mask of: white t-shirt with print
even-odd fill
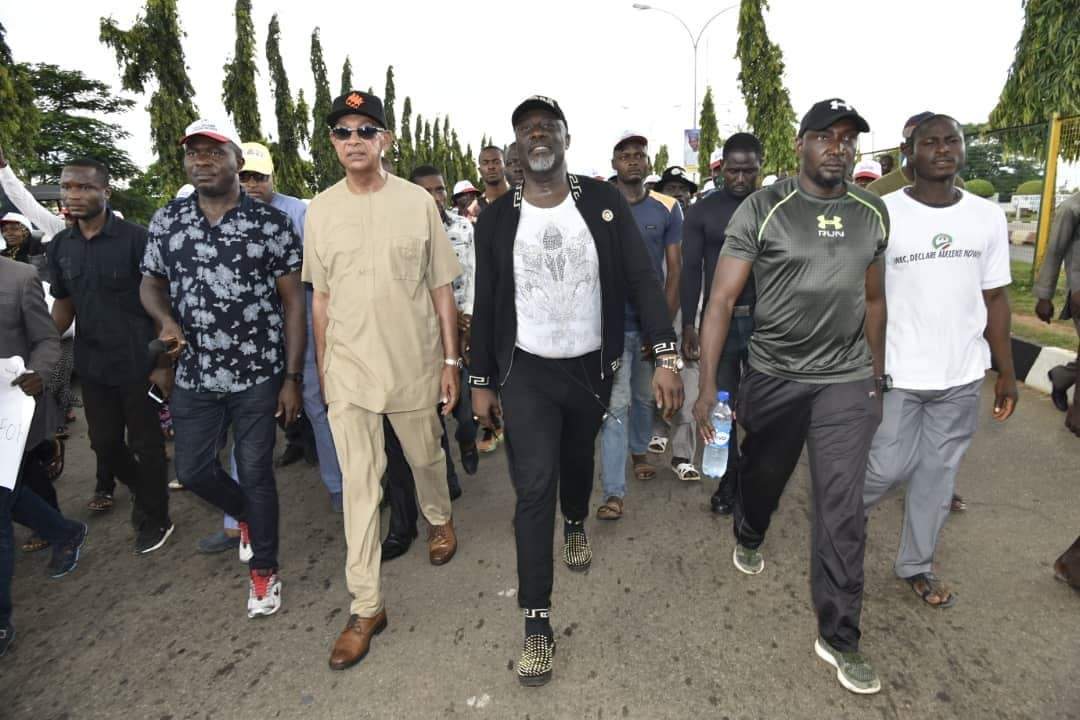
[[[517,346],[527,352],[545,358],[560,359],[577,357],[600,349],[602,340],[601,299],[598,258],[592,235],[569,194],[562,203],[552,208],[539,208],[523,200],[513,253],[517,326]]]
[[[462,274],[455,279],[452,284],[457,309],[467,315],[471,315],[473,311],[475,288],[475,252],[473,227],[471,223],[458,215],[451,213],[446,213],[447,220],[443,223],[445,230],[462,269]]]
[[[990,366],[990,348],[983,335],[988,321],[982,291],[1005,286],[1011,283],[1007,222],[1003,211],[994,204],[963,190],[960,201],[946,208],[931,207],[912,199],[905,188],[883,197],[891,222],[891,235],[885,255],[886,268],[885,285],[888,317],[886,339],[886,369],[896,388],[918,390],[942,390],[980,380]]]

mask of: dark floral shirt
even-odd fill
[[[197,392],[239,393],[276,376],[284,370],[284,312],[275,284],[279,277],[301,269],[302,245],[288,215],[243,193],[238,206],[228,211],[216,226],[211,226],[199,207],[196,194],[172,202],[153,216],[141,269],[144,274],[168,280],[173,314],[178,319],[188,344],[177,366],[176,386]]]

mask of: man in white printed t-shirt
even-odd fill
[[[956,187],[955,181],[967,158],[961,125],[949,116],[936,114],[922,121],[911,134],[914,185],[884,197],[892,223],[892,234],[886,254],[886,299],[889,310],[886,337],[886,370],[892,378],[892,388],[883,396],[883,418],[872,443],[863,499],[867,510],[895,486],[906,482],[905,515],[895,570],[930,607],[947,608],[957,599],[933,573],[933,559],[938,536],[949,512],[958,466],[976,430],[980,388],[992,356],[999,371],[995,386],[993,417],[1002,422],[1013,413],[1018,397],[1010,341],[1010,311],[1006,287],[1011,282],[1006,218],[994,204]]]

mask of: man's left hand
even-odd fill
[[[441,377],[440,384],[440,401],[442,408],[441,412],[444,417],[450,415],[457,403],[459,398],[459,394],[460,370],[455,366],[444,366]]]
[[[33,397],[42,393],[44,389],[44,384],[40,375],[32,370],[28,370],[14,379],[11,383],[11,386],[17,386],[23,391],[25,395]]]
[[[170,397],[174,387],[175,373],[172,367],[166,368],[157,368],[150,373],[149,379],[162,393],[165,400]]]
[[[652,383],[653,394],[657,407],[661,410],[662,416],[665,420],[669,420],[676,414],[683,404],[684,398],[683,382],[679,374],[668,369],[658,366],[654,371]]]
[[[1005,421],[1013,414],[1018,400],[1018,391],[1015,378],[999,374],[995,386],[995,398],[992,415],[996,421]]]
[[[285,380],[279,393],[277,408],[275,414],[275,418],[283,418],[284,425],[288,426],[299,419],[302,408],[302,396],[299,384],[291,380]]]

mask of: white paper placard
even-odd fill
[[[20,355],[8,358],[0,358],[0,487],[10,489],[14,488],[23,453],[33,418],[36,404],[34,398],[26,395],[19,387],[11,385],[12,381],[24,373],[26,368]]]

